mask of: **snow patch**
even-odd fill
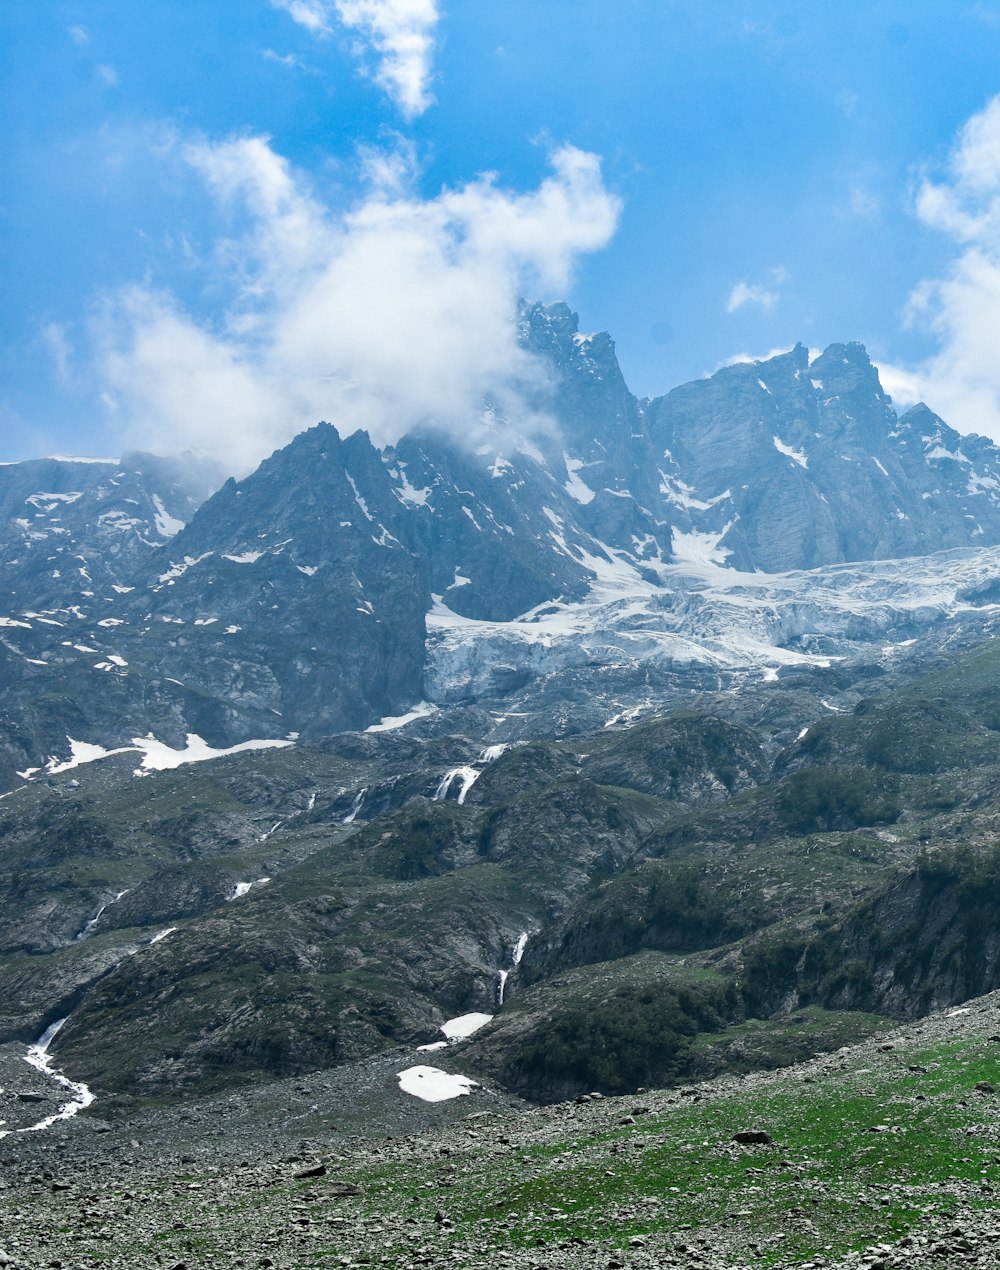
[[[733,551],[720,545],[732,525],[732,521],[719,533],[682,532],[675,527],[671,527],[671,550],[674,561],[699,567],[710,565],[723,565]]]
[[[239,554],[223,554],[222,558],[234,563],[242,565],[255,563],[261,558],[264,553],[259,551],[247,551]]]
[[[785,444],[777,435],[773,435],[772,438],[773,445],[778,452],[790,458],[804,469],[808,469],[808,461],[807,457],[803,451],[796,450],[792,447]]]
[[[949,460],[963,464],[970,464],[970,460],[965,455],[960,452],[953,452],[949,450],[937,443],[932,449],[928,450],[925,456],[928,461],[936,461]],[[923,438],[926,443],[930,438]]]
[[[432,486],[420,489],[416,488],[410,483],[402,464],[400,464],[400,471],[399,478],[401,482],[401,487],[393,491],[401,503],[413,506],[425,506],[432,492]]]
[[[289,747],[295,743],[287,740],[267,739],[251,740],[229,747],[218,749],[211,748],[198,734],[188,733],[186,739],[186,745],[182,750],[176,750],[157,740],[149,733],[145,738],[133,738],[133,746],[143,754],[142,771],[170,770],[189,763],[206,761],[245,752]]]
[[[365,731],[369,733],[397,730],[418,719],[427,717],[437,712],[438,707],[428,702],[421,702],[414,706],[409,712],[399,716],[385,716],[376,724],[370,725]]]
[[[155,524],[158,533],[165,537],[172,537],[185,527],[185,522],[171,515],[165,508],[159,496],[153,494],[152,501],[155,511]]]
[[[350,474],[345,471],[346,478],[351,487],[357,504],[368,521],[373,522],[374,518],[371,514],[365,501],[361,495],[354,480]]]
[[[678,478],[670,478],[660,469],[661,482],[659,490],[670,502],[685,509],[690,510],[706,511],[732,496],[730,488],[709,500],[702,500],[695,497],[693,488]]]
[[[57,775],[83,765],[98,761],[120,754],[141,753],[143,757],[141,768],[137,772],[174,769],[184,764],[209,760],[247,751],[286,747],[295,743],[285,740],[253,740],[222,749],[214,749],[196,734],[187,734],[185,749],[175,750],[148,734],[145,738],[132,738],[131,745],[110,749],[66,737],[70,747],[70,759],[61,761],[53,755],[45,766],[45,775]]]
[[[452,1074],[427,1066],[418,1065],[397,1073],[400,1090],[428,1102],[441,1102],[469,1094],[473,1088],[478,1087],[478,1083],[465,1076]]]
[[[578,472],[583,468],[589,465],[564,453],[563,457],[568,473],[568,478],[564,486],[568,494],[582,505],[587,505],[596,497],[595,492],[579,477]]]
[[[60,493],[50,493],[42,492],[26,497],[25,502],[39,511],[50,513],[61,503],[70,504],[75,502],[82,497],[82,492]]]
[[[445,1021],[440,1029],[447,1041],[454,1042],[466,1039],[480,1030],[493,1020],[493,1015],[480,1012],[473,1012]]]

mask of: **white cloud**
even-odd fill
[[[882,386],[892,399],[897,410],[904,410],[922,400],[924,386],[919,376],[904,368],[884,361],[875,363]]]
[[[106,86],[111,87],[117,86],[119,82],[119,76],[115,68],[105,64],[97,65],[96,72],[98,76]]]
[[[603,184],[598,157],[565,145],[551,155],[551,173],[535,190],[522,194],[503,189],[490,174],[425,201],[412,194],[412,155],[406,148],[377,162],[370,152],[363,161],[373,184],[364,200],[344,214],[327,208],[263,137],[184,146],[181,153],[229,215],[248,218],[249,229],[239,238],[219,240],[207,265],[214,286],[225,283],[229,294],[211,320],[195,317],[171,294],[138,285],[108,298],[95,322],[99,375],[129,441],[169,448],[207,445],[243,470],[320,418],[336,423],[345,434],[361,426],[384,443],[417,424],[430,423],[469,436],[488,396],[523,423],[540,385],[540,366],[518,345],[515,319],[517,294],[563,294],[580,255],[603,247],[615,231],[620,205]]]
[[[770,271],[767,284],[753,284],[744,279],[733,286],[726,305],[726,311],[732,315],[750,303],[759,306],[766,312],[770,312],[780,299],[780,291],[776,290],[787,280],[787,273],[783,268],[779,267]]]
[[[389,94],[407,118],[413,118],[427,109],[434,99],[430,90],[435,29],[440,17],[437,0],[271,0],[276,6],[287,11],[294,20],[319,38],[332,34],[334,20],[359,36],[361,55],[369,50],[375,55],[376,65],[372,78]]]
[[[71,40],[78,46],[83,46],[89,42],[89,35],[85,28],[79,25],[74,25],[67,28],[67,32]]]
[[[760,285],[752,285],[743,280],[733,286],[725,308],[728,313],[734,313],[748,304],[757,304],[766,311],[770,311],[774,306],[779,298],[778,294]]]
[[[929,333],[936,340],[937,351],[916,367],[883,367],[902,400],[923,399],[959,431],[976,431],[1000,440],[1000,364],[996,350],[996,332],[1000,317],[1000,95],[965,123],[959,134],[942,175],[936,180],[924,175],[916,191],[915,212],[923,222],[953,240],[957,253],[942,277],[924,280],[909,296],[905,320]]]
[[[295,21],[317,36],[329,35],[331,30],[329,23],[329,4],[324,0],[272,0],[276,7],[286,10]]]

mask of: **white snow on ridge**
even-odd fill
[[[711,565],[723,565],[726,558],[732,554],[731,550],[721,546],[721,542],[731,527],[732,521],[719,533],[682,532],[675,526],[671,528],[671,551],[676,562],[698,566]]]
[[[418,1065],[397,1073],[400,1090],[428,1102],[438,1102],[450,1100],[470,1093],[472,1089],[478,1087],[476,1082],[465,1076],[452,1074],[427,1066]]]
[[[432,491],[432,487],[427,487],[420,489],[415,488],[410,482],[403,465],[399,463],[399,478],[402,485],[393,491],[401,503],[413,506],[426,506]]]
[[[775,434],[772,438],[773,445],[778,452],[790,458],[804,469],[808,469],[808,459],[803,451],[796,450],[792,447],[787,445]]]
[[[928,461],[933,461],[950,460],[962,464],[970,465],[971,461],[966,456],[960,452],[953,452],[948,450],[940,444],[935,444],[932,449],[927,450],[925,456]],[[933,439],[924,437],[925,444]]]
[[[61,761],[54,756],[50,758],[44,770],[44,775],[57,775],[83,765],[120,754],[139,753],[143,755],[142,764],[136,773],[172,769],[188,763],[205,761],[247,751],[274,748],[284,748],[295,743],[287,740],[253,740],[222,749],[214,749],[196,734],[188,734],[184,750],[174,750],[150,734],[143,738],[132,738],[131,745],[108,750],[100,745],[83,742],[67,737],[71,754],[69,759]]]
[[[239,554],[223,554],[222,558],[236,564],[254,564],[261,558],[264,553],[260,551],[246,551]]]
[[[670,478],[661,469],[659,473],[661,480],[660,491],[670,502],[687,510],[707,511],[733,495],[729,488],[711,499],[703,500],[694,497],[694,489],[678,478]]]
[[[221,749],[213,749],[198,734],[187,734],[185,749],[176,750],[157,740],[150,734],[143,738],[133,738],[133,746],[143,754],[142,769],[146,771],[169,770],[188,763],[199,762],[224,757],[243,752],[276,748],[286,748],[295,744],[291,741],[274,739],[252,740]]]
[[[173,516],[167,511],[158,495],[153,495],[152,500],[155,511],[155,524],[158,533],[165,537],[172,537],[185,527],[185,522]]]
[[[25,502],[39,511],[52,512],[60,503],[69,504],[76,502],[83,496],[82,492],[58,493],[39,492],[26,498]]]
[[[159,576],[158,580],[161,584],[170,582],[184,575],[188,569],[195,566],[213,554],[212,552],[207,552],[198,557],[185,556],[180,563],[172,564],[171,569]]]
[[[563,456],[568,474],[564,487],[569,495],[582,505],[588,505],[595,497],[595,491],[588,486],[578,475],[580,469],[589,466],[581,460],[570,457],[566,452]]]
[[[59,455],[55,455],[45,456],[46,461],[83,464],[105,464],[118,466],[120,462],[120,458],[83,457]]]
[[[369,510],[365,500],[361,495],[354,480],[350,474],[345,471],[345,475],[347,480],[351,487],[357,504],[368,521],[372,522],[374,519]]]
[[[376,724],[370,725],[365,731],[369,733],[394,730],[404,727],[409,723],[433,714],[437,711],[438,707],[428,702],[420,702],[407,713],[399,716],[385,716]]]

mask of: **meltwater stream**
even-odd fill
[[[0,1129],[0,1139],[12,1134],[43,1131],[60,1121],[69,1119],[94,1102],[94,1096],[86,1084],[72,1081],[54,1068],[48,1050],[54,1038],[66,1022],[65,1018],[50,1025],[36,1043],[29,1047],[23,1061],[68,1091],[71,1096],[56,1112],[31,1125],[15,1130]]]

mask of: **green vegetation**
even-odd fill
[[[641,1087],[667,1085],[691,1072],[692,1039],[698,1031],[719,1031],[738,1009],[738,997],[732,982],[703,987],[621,986],[593,1006],[568,1005],[537,1024],[510,1063],[510,1082],[513,1087],[530,1089],[537,1098],[552,1091],[588,1089],[617,1094]]]
[[[818,768],[806,768],[792,775],[781,790],[779,797],[779,808],[785,824],[791,832],[801,834],[854,828],[892,822],[898,818],[900,810],[897,788],[887,778],[879,778],[864,768],[832,765]]]
[[[313,1236],[298,1243],[294,1264],[312,1269],[368,1260],[365,1227],[379,1230],[377,1264],[399,1270],[415,1263],[499,1266],[507,1253],[530,1252],[544,1265],[547,1247],[579,1247],[581,1258],[623,1256],[639,1241],[646,1256],[712,1248],[719,1261],[737,1249],[744,1262],[765,1267],[793,1267],[821,1257],[828,1261],[934,1228],[951,1229],[959,1212],[993,1213],[1000,1170],[991,1126],[996,1098],[976,1085],[1000,1085],[998,1045],[975,1034],[865,1048],[790,1073],[664,1094],[553,1108],[539,1116],[471,1118],[436,1138],[415,1139],[393,1154],[352,1149],[332,1167],[333,1181],[358,1185],[360,1195],[334,1199],[324,1178],[299,1182],[288,1177],[250,1191],[191,1171],[139,1198],[156,1212],[156,1234],[134,1240],[136,1259],[223,1253],[235,1229],[248,1241],[305,1224]],[[770,1145],[741,1146],[732,1141],[735,1132],[762,1129],[774,1140]],[[191,1189],[214,1188],[210,1214]],[[96,1265],[104,1247],[76,1251]]]

